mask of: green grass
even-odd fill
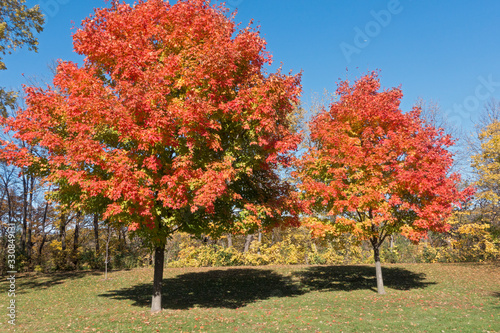
[[[375,291],[374,266],[281,266],[218,268],[166,269],[163,290],[163,312],[151,315],[149,310],[152,287],[152,269],[141,269],[111,272],[107,281],[101,272],[77,272],[47,275],[19,275],[17,281],[17,309],[16,332],[276,332],[385,332],[500,332],[500,264],[398,264],[384,266],[383,271],[387,294],[380,297]],[[7,322],[7,284],[4,279],[0,284],[0,331],[8,331],[10,326]]]

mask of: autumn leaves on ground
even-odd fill
[[[111,272],[106,281],[102,272],[72,272],[47,275],[26,275],[19,279],[19,306],[23,309],[19,319],[18,332],[273,332],[385,332],[500,332],[500,266],[491,264],[387,264],[383,272],[388,295],[381,296],[376,293],[373,267],[363,265],[341,266],[282,266],[219,268],[171,268],[166,271],[163,290],[163,312],[151,315],[152,269],[137,269]],[[0,304],[6,304],[6,293],[0,293]],[[6,282],[2,282],[1,287],[5,291]],[[7,328],[3,322],[0,330]]]

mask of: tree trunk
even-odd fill
[[[123,233],[123,229],[125,228],[119,228],[117,232],[118,232],[118,250],[121,252],[125,251],[124,250],[126,245],[125,240],[125,234]]]
[[[21,252],[25,254],[26,246],[27,233],[28,203],[28,179],[27,181],[26,176],[23,172],[22,179],[23,190],[22,197],[22,224],[21,245]]]
[[[95,248],[96,256],[99,252],[99,214],[95,213],[94,216],[93,223],[95,242]]]
[[[45,244],[47,236],[47,234],[45,231],[47,216],[49,204],[50,203],[46,202],[44,213],[42,221],[41,231],[43,234],[43,236],[38,249],[38,260],[37,258],[38,263],[40,263],[44,244]]]
[[[124,249],[126,249],[127,245],[127,228],[122,228],[122,232],[123,236],[122,235]]]
[[[244,248],[244,253],[248,252],[249,249],[252,241],[253,239],[253,234],[250,234],[246,236],[246,238]]]
[[[105,264],[105,281],[107,278],[108,267],[109,259],[109,245],[111,237],[111,227],[109,223],[108,222],[107,233],[106,245]]]
[[[32,260],[32,249],[33,245],[32,240],[33,216],[33,201],[35,182],[35,177],[29,175],[28,180],[28,191],[29,195],[27,215],[28,216],[27,221],[27,241],[26,239],[27,252],[26,250],[27,256],[28,266],[31,266]]]
[[[33,246],[32,237],[32,228],[31,224],[33,223],[29,223],[27,232],[26,251],[27,260],[28,266],[29,267],[31,268],[32,258],[32,250]]]
[[[8,211],[8,224],[11,224],[13,221],[13,216],[14,214],[13,209],[13,205],[12,201],[11,192],[9,191],[8,190],[7,195]]]
[[[162,310],[162,302],[161,297],[162,293],[162,285],[164,265],[165,245],[161,246],[157,246],[155,249],[154,264],[154,273],[153,290],[151,310],[151,313],[158,312]]]
[[[259,245],[258,252],[259,256],[261,254],[260,250],[260,246],[262,241],[262,233],[260,229],[258,232],[258,239]]]
[[[66,241],[65,243],[66,237],[66,222],[67,224],[66,218],[66,214],[64,213],[62,213],[60,219],[60,223],[59,236],[61,243],[62,250],[65,251],[66,249]]]
[[[78,264],[78,252],[77,254],[79,243],[79,234],[80,224],[82,221],[82,215],[81,211],[78,211],[76,216],[75,223],[74,237],[73,246],[73,263],[76,267]]]
[[[79,244],[79,234],[80,224],[82,216],[82,214],[79,210],[77,213],[75,224],[74,239],[73,245],[73,249],[75,252],[78,248]]]
[[[382,270],[380,260],[380,246],[378,245],[373,245],[375,264],[376,270],[376,274],[377,288],[378,294],[382,294],[380,295],[386,294],[384,287],[382,274]]]
[[[38,250],[38,262],[41,262],[41,259],[44,245],[46,241],[47,235],[45,232],[40,243]]]
[[[230,248],[233,246],[232,241],[232,236],[231,234],[227,234],[227,247]]]

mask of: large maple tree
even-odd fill
[[[129,5],[114,0],[109,8],[97,9],[73,35],[75,52],[85,56],[83,66],[60,60],[52,87],[43,88],[27,87],[26,108],[7,121],[8,129],[16,132],[16,137],[44,149],[47,153],[42,159],[10,142],[3,145],[3,157],[19,165],[29,165],[46,173],[49,181],[61,185],[61,190],[72,189],[82,207],[105,203],[104,218],[114,223],[123,223],[143,237],[155,250],[155,266],[152,311],[161,310],[161,285],[165,242],[175,230],[216,234],[230,230],[266,227],[278,223],[295,221],[289,186],[280,180],[278,168],[289,163],[289,153],[296,148],[300,138],[292,129],[292,115],[300,93],[300,75],[284,74],[279,71],[269,74],[263,68],[272,61],[258,30],[250,27],[240,29],[224,7],[201,0],[184,0],[172,5],[161,0],[148,0]]]
[[[387,237],[395,233],[400,233],[414,242],[419,242],[430,231],[443,232],[449,229],[446,219],[457,205],[466,200],[471,193],[471,189],[459,190],[459,175],[449,172],[453,162],[452,154],[446,149],[453,144],[452,138],[425,122],[420,116],[420,109],[416,108],[404,114],[399,108],[402,92],[397,88],[381,91],[377,72],[373,72],[361,78],[351,85],[349,81],[340,81],[337,91],[338,99],[314,117],[309,124],[311,143],[306,151],[296,163],[297,169],[295,175],[299,180],[299,187],[308,214],[307,223],[318,237],[347,232],[355,235],[362,240],[369,240],[373,248],[376,270],[378,293],[385,293],[383,283],[380,261],[380,246]]]

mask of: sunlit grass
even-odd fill
[[[273,332],[292,332],[299,331],[324,332],[500,332],[500,266],[492,264],[400,264],[384,266],[384,273],[387,295],[379,296],[376,292],[373,266],[283,266],[220,268],[165,269],[163,311],[152,316],[149,311],[152,286],[152,269],[140,269],[111,272],[107,281],[101,272],[78,272],[49,275],[19,275],[17,282],[17,310],[16,331],[21,332]],[[8,301],[7,284],[4,280],[1,285],[0,304],[1,331],[9,331],[7,312]]]

